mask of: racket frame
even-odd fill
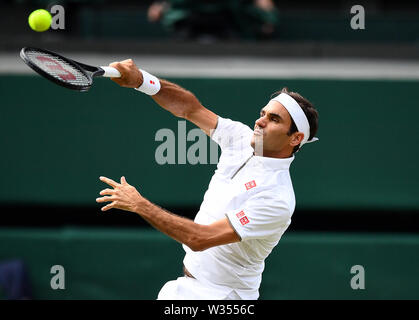
[[[59,54],[45,49],[41,49],[32,47],[23,47],[20,52],[20,56],[25,63],[31,68],[39,74],[58,85],[62,86],[66,88],[78,91],[84,92],[89,90],[93,83],[93,77],[102,75],[106,72],[102,68],[84,64],[68,58],[63,56]],[[30,58],[27,58],[26,51],[33,50],[56,56],[64,61],[68,63],[82,73],[89,81],[89,85],[76,85],[56,78],[32,62]]]

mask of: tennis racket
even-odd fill
[[[104,66],[99,67],[87,65],[73,60],[53,52],[47,50],[29,47],[21,48],[20,56],[27,65],[39,74],[49,80],[59,85],[69,89],[80,91],[85,91],[89,90],[93,83],[93,77],[112,77],[117,78],[121,77],[120,72],[115,68]]]

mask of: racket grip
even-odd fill
[[[117,78],[121,77],[121,75],[119,71],[115,68],[106,66],[101,66],[100,68],[104,70],[104,75],[103,73],[102,77],[108,77]]]

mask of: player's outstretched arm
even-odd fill
[[[240,238],[231,225],[227,218],[219,220],[210,225],[204,225],[198,224],[191,220],[171,213],[155,205],[143,197],[133,186],[129,185],[123,176],[120,184],[111,179],[104,177],[100,177],[100,180],[106,183],[114,189],[106,189],[100,192],[101,197],[96,199],[97,203],[111,202],[103,207],[101,211],[106,211],[113,208],[137,213],[154,227],[177,241],[186,245],[194,251],[201,251],[212,247],[236,242],[240,241]]]
[[[163,108],[178,117],[189,120],[200,128],[208,135],[210,135],[210,131],[216,127],[218,116],[214,113],[203,106],[199,101],[194,94],[176,84],[163,79],[159,79],[161,87],[158,93],[151,96],[153,100]],[[122,87],[137,88],[143,84],[143,74],[131,59],[123,61],[111,63],[110,66],[116,68],[121,74],[121,78],[110,78]]]

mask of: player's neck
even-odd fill
[[[277,152],[273,152],[268,150],[263,150],[263,152],[261,153],[254,152],[253,154],[256,156],[266,157],[273,158],[279,158],[281,159],[286,158],[290,158],[292,155],[292,151],[283,149],[283,150]]]

